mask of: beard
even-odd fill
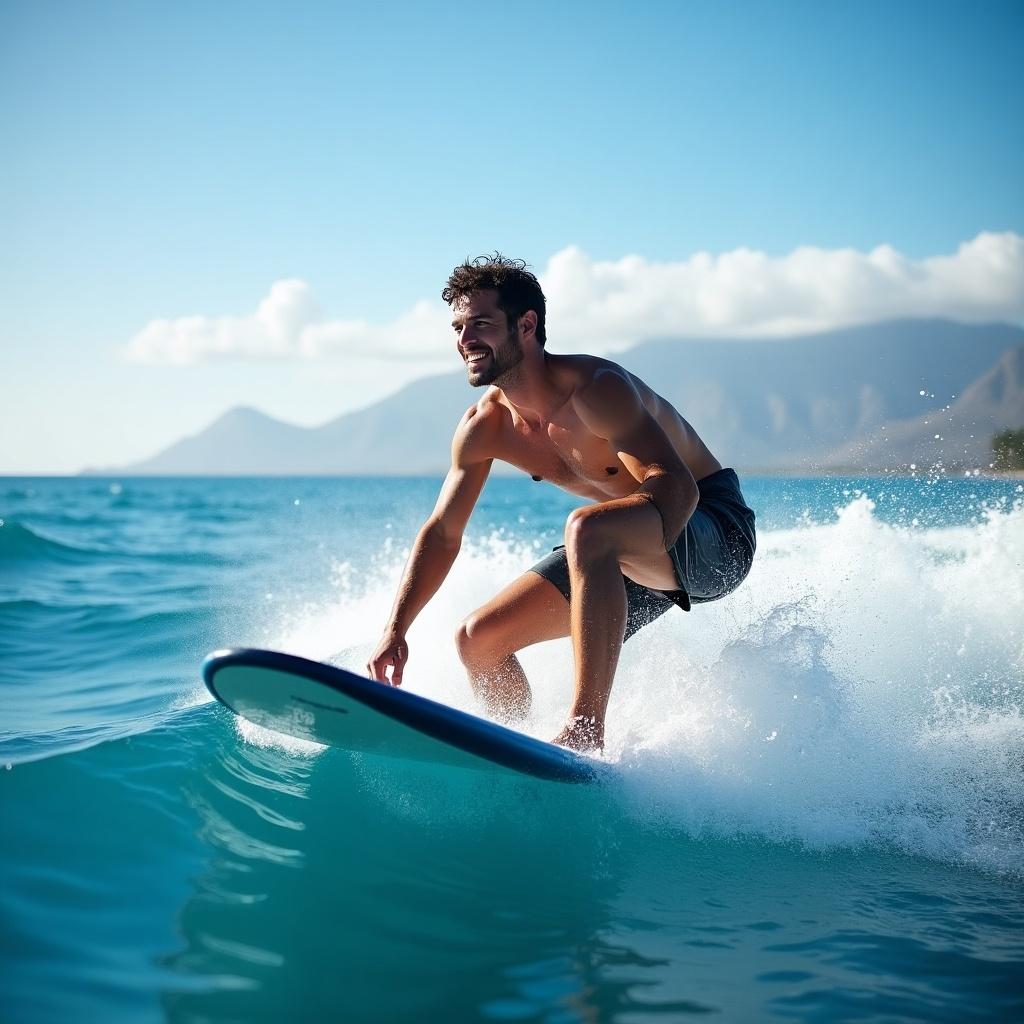
[[[484,358],[483,365],[476,369],[468,367],[468,381],[472,387],[488,386],[496,383],[500,386],[501,382],[522,362],[524,355],[517,328],[509,332],[505,340]]]

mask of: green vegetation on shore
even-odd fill
[[[1014,429],[1009,429],[996,434],[992,439],[992,449],[994,457],[994,468],[1003,471],[1024,471],[1024,427]]]

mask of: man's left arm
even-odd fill
[[[640,485],[634,493],[641,500],[652,500],[663,519],[666,549],[677,540],[697,505],[699,494],[695,480],[655,417],[648,411],[634,384],[622,371],[608,368],[599,370],[591,381],[577,393],[574,402],[577,413],[586,427],[598,436],[607,439],[616,451],[622,463]]]

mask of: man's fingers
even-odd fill
[[[403,644],[396,647],[391,661],[392,668],[391,677],[391,684],[397,687],[401,685],[407,654],[407,648]]]
[[[366,666],[367,672],[370,678],[385,684],[399,686],[401,682],[404,665],[408,654],[408,649],[404,642],[385,648],[368,662]],[[388,673],[389,668],[391,672],[390,679]]]
[[[394,653],[392,661],[392,674],[391,679],[392,685],[396,687],[401,686],[404,669],[408,653],[408,647],[403,643],[399,643],[394,649]]]

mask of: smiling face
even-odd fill
[[[518,326],[509,326],[505,312],[498,307],[498,294],[496,290],[484,290],[457,301],[453,306],[452,326],[456,335],[457,348],[467,367],[469,384],[476,387],[497,383],[523,360],[524,354]]]

